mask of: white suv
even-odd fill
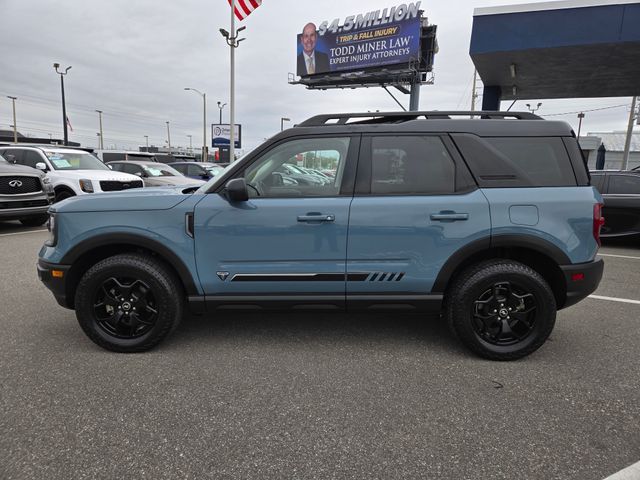
[[[19,164],[45,171],[54,188],[56,202],[75,195],[122,190],[143,187],[143,181],[134,175],[113,171],[92,154],[78,149],[43,146],[9,146],[0,148],[0,153],[11,163]]]

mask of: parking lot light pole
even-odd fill
[[[148,135],[144,135],[146,143],[146,148],[148,153],[149,145],[149,137]]]
[[[236,32],[235,25],[235,10],[236,2],[235,0],[231,0],[231,23],[231,28],[229,32],[222,28],[219,30],[225,39],[230,48],[230,133],[230,137],[229,141],[230,147],[230,161],[232,164],[235,160],[235,50],[244,39],[238,39],[238,34],[247,27],[242,26]]]
[[[170,156],[171,154],[171,150],[170,131],[170,122],[168,121],[166,121],[167,131],[167,138],[169,153]]]
[[[61,85],[62,100],[63,120],[64,144],[66,147],[68,144],[68,140],[67,119],[65,98],[64,81],[64,77],[72,67],[71,66],[67,67],[64,71],[59,70],[61,64],[57,63],[54,63],[53,66],[56,72],[60,75]]]
[[[206,93],[201,92],[196,89],[187,87],[183,89],[186,91],[192,91],[200,95],[203,99],[203,137],[202,158],[201,162],[205,162],[208,160],[207,151],[207,136],[206,129],[207,131],[206,108]]]
[[[13,112],[13,123],[14,139],[14,143],[17,143],[17,134],[16,113],[16,105],[15,103],[17,99],[17,97],[12,96],[8,96],[6,97],[12,100]]]
[[[192,141],[192,135],[187,135],[187,136],[189,139],[189,150],[191,154],[193,152]]]
[[[282,117],[281,118],[281,131],[283,131],[284,127],[284,122],[290,122],[291,120],[290,118]]]
[[[103,140],[103,132],[102,117],[102,113],[104,113],[100,110],[95,110],[99,115],[99,120],[100,136],[99,134],[100,140],[100,148],[101,150],[104,149]]]
[[[219,101],[218,100],[217,105],[219,109],[219,125],[223,124],[222,123],[222,118],[223,112],[222,112],[227,103],[223,103]]]

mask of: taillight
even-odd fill
[[[602,210],[603,204],[599,203],[594,205],[593,212],[593,234],[598,246],[601,246],[600,232],[602,227],[605,223],[605,219],[602,215]]]

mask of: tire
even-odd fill
[[[41,214],[43,215],[32,216],[19,219],[22,225],[29,227],[35,227],[40,226],[47,222],[48,218],[49,218],[48,214]]]
[[[57,192],[56,191],[54,203],[57,203],[65,199],[66,199],[76,195],[72,192],[68,190],[61,190]]]
[[[157,345],[177,327],[183,315],[184,296],[181,284],[165,265],[150,255],[136,254],[121,254],[102,260],[88,270],[80,280],[75,295],[76,317],[85,334],[95,343],[103,348],[117,352],[129,353],[146,351]]]
[[[448,292],[445,302],[445,315],[452,331],[464,345],[481,357],[502,361],[519,359],[528,355],[540,348],[551,333],[555,324],[556,312],[555,298],[548,284],[541,275],[526,265],[510,260],[490,260],[476,265],[469,268],[456,277]]]

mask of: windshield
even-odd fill
[[[156,177],[179,176],[183,176],[179,172],[172,167],[167,165],[149,166],[145,166],[141,166],[148,177]]]
[[[47,157],[55,170],[111,170],[94,156],[85,152],[64,152],[44,151]]]
[[[217,175],[223,171],[224,169],[223,167],[215,165],[211,165],[209,166],[204,166],[205,169],[213,175]]]

